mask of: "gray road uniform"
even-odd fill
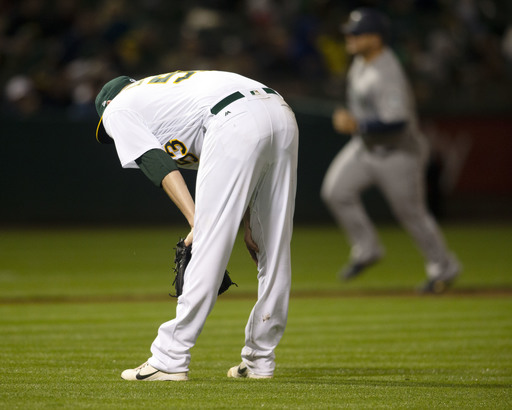
[[[348,108],[359,124],[359,130],[335,158],[327,171],[321,190],[322,197],[338,222],[346,231],[351,247],[351,263],[371,263],[380,259],[384,253],[375,230],[363,207],[360,197],[362,191],[372,185],[376,185],[388,201],[396,217],[413,238],[426,259],[426,268],[429,279],[450,275],[459,268],[455,259],[448,251],[437,224],[426,208],[424,194],[424,169],[428,154],[428,145],[419,130],[413,99],[404,73],[396,57],[389,48],[384,48],[383,52],[368,64],[360,55],[355,57],[348,74]]]

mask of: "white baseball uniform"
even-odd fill
[[[260,83],[233,73],[210,71],[179,71],[146,78],[129,85],[112,100],[103,114],[103,124],[108,134],[113,138],[122,167],[137,168],[135,160],[150,149],[163,149],[182,167],[197,168],[196,201],[192,258],[186,270],[183,293],[178,299],[175,318],[161,325],[151,348],[152,356],[148,362],[155,368],[168,373],[187,372],[190,360],[190,349],[195,343],[214,304],[243,215],[250,205],[250,220],[253,238],[258,245],[258,299],[250,315],[246,328],[245,345],[242,350],[242,358],[252,372],[262,375],[272,375],[275,367],[274,350],[281,338],[286,325],[291,277],[290,247],[295,199],[298,140],[298,128],[292,111],[280,95]]]
[[[458,264],[448,251],[436,222],[426,209],[424,195],[424,168],[428,153],[426,142],[419,130],[413,100],[406,77],[395,55],[386,47],[377,58],[368,63],[360,56],[356,56],[348,74],[348,109],[360,124],[376,121],[383,123],[404,122],[406,127],[396,131],[381,133],[364,132],[355,135],[334,159],[325,176],[321,192],[322,197],[340,225],[344,227],[351,245],[351,259],[359,263],[379,259],[383,251],[375,230],[364,209],[360,199],[360,193],[371,185],[376,185],[388,200],[395,215],[413,238],[425,257],[427,276],[432,279],[448,274],[447,270],[459,270]]]

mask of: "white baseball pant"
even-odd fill
[[[296,181],[298,141],[298,128],[292,111],[280,96],[267,94],[261,90],[255,96],[241,90],[246,97],[228,105],[208,122],[197,176],[195,221],[192,257],[186,271],[183,292],[178,299],[175,318],[161,325],[151,348],[152,356],[148,361],[153,367],[166,372],[187,372],[190,360],[190,350],[194,345],[217,298],[217,292],[230,257],[242,218],[249,205],[251,209],[250,220],[253,238],[259,247],[258,260],[258,299],[250,315],[245,332],[245,345],[242,350],[242,358],[252,372],[263,375],[272,375],[275,367],[274,351],[282,336],[286,325],[291,277],[290,244],[292,234]]]

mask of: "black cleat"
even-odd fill
[[[462,268],[459,262],[455,258],[451,258],[449,261],[442,274],[434,278],[429,279],[418,289],[419,293],[426,294],[441,294],[445,292],[453,283],[460,273]]]
[[[352,262],[344,268],[342,270],[339,275],[339,279],[344,281],[348,281],[360,275],[364,270],[378,262],[380,259],[380,257],[377,257],[364,262]]]
[[[453,283],[456,277],[444,280],[440,279],[430,279],[425,282],[419,289],[419,293],[426,294],[441,294],[445,292]]]

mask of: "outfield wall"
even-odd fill
[[[0,117],[2,145],[0,167],[0,225],[23,224],[168,223],[183,222],[182,218],[160,189],[156,189],[138,170],[123,170],[120,166],[113,146],[101,146],[94,139],[96,120],[74,121],[50,117],[26,120]],[[512,120],[503,117],[485,118],[438,118],[425,120],[425,129],[432,139],[439,160],[432,163],[444,166],[432,168],[431,188],[432,208],[446,219],[493,217],[512,217]],[[332,221],[319,197],[319,191],[323,176],[331,160],[349,138],[333,133],[329,116],[296,109],[300,132],[300,148],[296,221]],[[386,220],[391,217],[387,206],[378,193],[372,189],[364,197],[372,215],[379,220]],[[185,172],[185,177],[193,188],[195,172]]]

